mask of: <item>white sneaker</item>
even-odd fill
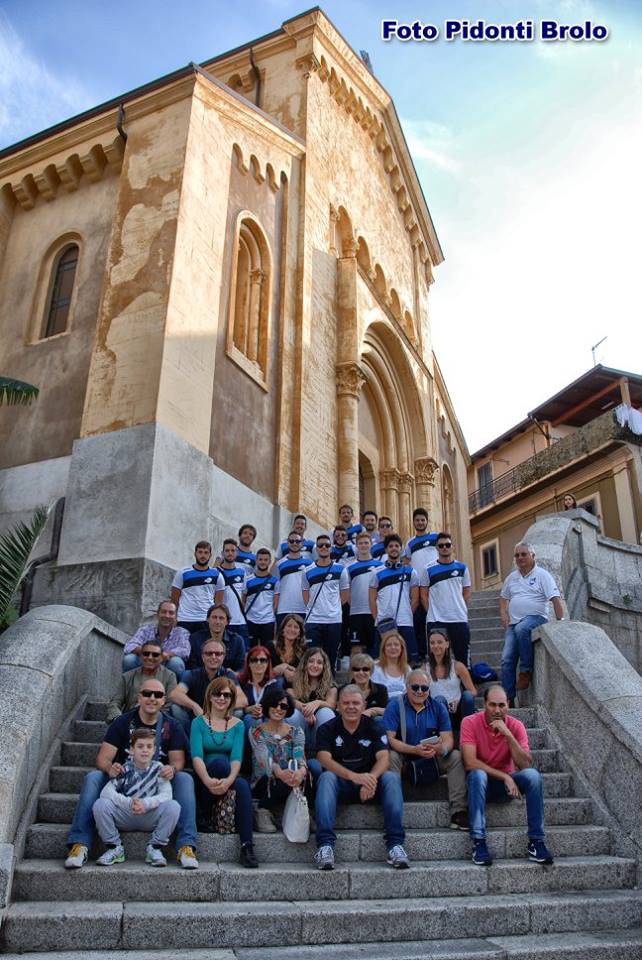
[[[333,870],[335,864],[333,848],[329,845],[320,846],[314,856],[313,861],[317,869],[326,871],[327,870]]]
[[[395,869],[408,869],[410,865],[409,859],[403,846],[401,845],[395,845],[388,851],[387,862],[390,865]]]
[[[73,844],[65,861],[64,866],[68,869],[79,869],[85,864],[88,858],[88,849],[86,845],[79,843]]]
[[[125,852],[121,843],[117,847],[110,847],[97,859],[96,864],[103,866],[108,866],[118,863],[125,862]]]
[[[167,861],[161,850],[149,843],[146,848],[145,862],[155,867],[163,867],[167,866]]]

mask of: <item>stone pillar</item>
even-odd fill
[[[380,485],[382,493],[383,502],[383,506],[380,513],[390,516],[393,522],[393,526],[397,531],[399,520],[399,507],[398,488],[399,472],[394,468],[389,468],[382,471],[380,475]]]
[[[412,505],[411,498],[414,486],[414,477],[409,473],[400,473],[398,479],[398,496],[399,510],[398,531],[405,540],[409,537],[412,526],[411,521]]]
[[[338,471],[338,494],[340,503],[348,503],[357,509],[359,502],[358,441],[358,401],[361,388],[365,379],[365,375],[357,363],[337,363],[336,370],[338,445],[337,455]]]
[[[415,473],[415,482],[416,506],[423,506],[428,512],[431,521],[435,520],[433,514],[434,506],[433,497],[436,475],[439,469],[437,462],[433,458],[425,457],[416,460],[414,465]]]

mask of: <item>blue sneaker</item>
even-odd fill
[[[528,847],[528,858],[535,862],[545,864],[552,864],[554,861],[553,857],[548,850],[543,840],[529,840]]]
[[[473,843],[472,862],[477,865],[488,866],[492,865],[492,858],[488,849],[485,838],[473,839]]]

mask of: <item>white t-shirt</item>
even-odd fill
[[[435,545],[438,538],[438,533],[434,532],[428,532],[411,538],[407,543],[403,551],[403,556],[409,560],[414,570],[421,576],[425,568],[437,560],[438,556],[438,551]]]
[[[245,610],[247,621],[257,624],[273,623],[275,619],[273,603],[274,596],[278,591],[279,582],[277,578],[271,575],[261,576],[252,573],[245,581],[244,592]]]
[[[306,568],[301,579],[302,589],[309,590],[309,600],[306,613],[308,623],[340,623],[342,619],[341,591],[349,589],[349,579],[347,569],[339,563],[332,563],[326,566],[319,566],[315,564]]]
[[[419,578],[415,570],[407,565],[401,564],[395,567],[382,566],[373,571],[370,575],[369,586],[377,589],[377,615],[376,622],[394,618],[399,626],[413,626],[413,615],[410,598],[410,588],[419,586]]]
[[[370,614],[369,600],[370,574],[375,570],[383,566],[383,562],[372,558],[365,560],[356,560],[347,567],[350,584],[350,615],[357,615]]]
[[[524,577],[516,570],[509,574],[504,583],[500,595],[504,599],[509,601],[509,615],[511,624],[517,623],[525,617],[533,615],[548,618],[549,610],[549,600],[561,595],[551,574],[536,564],[530,572]]]
[[[208,609],[214,602],[215,593],[223,590],[225,585],[219,570],[215,568],[200,570],[190,566],[177,571],[172,582],[172,586],[181,590],[177,614],[177,620],[185,622],[205,621]]]
[[[242,596],[245,590],[246,572],[252,573],[251,569],[237,563],[232,571],[231,569],[220,568],[221,575],[225,583],[224,602],[230,611],[231,616],[230,621],[230,625],[244,625],[246,622],[239,600]]]
[[[421,586],[429,588],[427,622],[453,623],[468,622],[468,611],[463,596],[463,588],[471,586],[470,574],[466,565],[457,561],[453,561],[446,563],[433,563],[424,571],[420,581]]]
[[[313,563],[308,557],[301,557],[296,560],[286,557],[278,562],[274,573],[279,579],[278,595],[279,595],[277,614],[291,613],[304,614],[305,610],[302,593],[302,583],[301,579],[303,571]]]

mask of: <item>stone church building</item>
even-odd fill
[[[0,528],[27,516],[35,504],[66,498],[58,557],[38,570],[33,602],[60,600],[88,608],[129,630],[166,594],[171,571],[190,562],[193,543],[204,536],[217,544],[246,520],[258,526],[258,542],[272,546],[288,530],[293,512],[306,513],[312,530],[331,526],[343,502],[391,515],[403,536],[410,534],[412,507],[426,506],[434,529],[451,529],[461,558],[469,560],[470,542],[466,498],[468,452],[430,343],[429,292],[442,252],[391,97],[318,8],[287,21],[272,33],[206,62],[181,69],[0,152],[0,373],[39,385],[40,395],[32,406],[0,409]]]

